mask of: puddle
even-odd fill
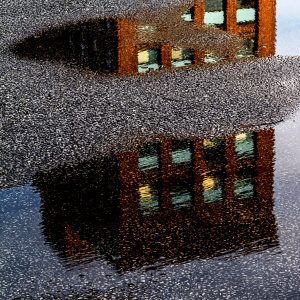
[[[147,143],[138,150],[123,152],[108,158],[97,158],[73,167],[62,167],[37,175],[33,184],[39,192],[41,199],[42,227],[46,242],[51,245],[67,265],[76,265],[98,257],[107,259],[116,269],[123,272],[154,265],[175,263],[218,256],[237,251],[241,255],[265,250],[279,245],[276,220],[273,211],[274,139],[274,129],[246,132],[219,139],[198,138],[192,141],[166,139],[161,142]]]
[[[72,23],[39,32],[31,36],[11,47],[12,51],[19,57],[41,60],[57,61],[73,67],[91,70],[102,74],[109,73],[124,75],[143,73],[194,66],[201,66],[228,62],[238,59],[270,56],[275,54],[275,18],[263,16],[274,6],[267,4],[259,6],[255,1],[238,1],[234,7],[222,0],[197,2],[192,7],[184,6],[153,13],[137,13],[134,17],[122,18],[93,19],[76,23]]]
[[[289,18],[281,14],[283,1],[279,1],[277,46],[276,41],[276,5],[274,0],[239,0],[235,1],[208,0],[189,5],[166,6],[155,11],[141,10],[136,14],[120,17],[80,17],[52,26],[44,26],[10,46],[12,56],[3,57],[12,61],[1,69],[4,105],[4,128],[0,188],[0,298],[7,299],[272,299],[299,299],[299,230],[299,175],[300,148],[298,140],[299,114],[293,114],[299,102],[299,58],[273,57],[276,53],[285,54],[282,44],[286,33],[282,24],[288,24]],[[295,25],[297,16],[290,20]]]

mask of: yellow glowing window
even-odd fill
[[[138,54],[138,64],[145,64],[149,62],[149,51],[140,51]]]
[[[248,158],[253,158],[255,154],[255,145],[254,134],[251,132],[247,132],[245,133],[241,133],[236,135],[235,138],[235,148],[237,156],[239,159]]]
[[[215,141],[208,139],[204,139],[203,144],[205,148],[212,148],[216,146],[217,145]]]
[[[143,199],[151,198],[152,194],[151,191],[151,187],[148,185],[146,185],[139,188],[139,190],[140,198]]]
[[[203,180],[203,184],[204,190],[210,190],[214,188],[215,188],[216,184],[216,182],[214,178],[212,177],[205,177],[204,182]]]
[[[172,59],[175,60],[182,60],[183,58],[183,53],[182,48],[172,48]]]
[[[145,73],[152,70],[152,71],[157,70],[158,70],[160,65],[161,65],[160,56],[160,50],[158,49],[149,49],[147,50],[142,50],[138,52],[138,72],[141,73]]]
[[[142,211],[144,215],[150,214],[156,212],[159,208],[159,203],[158,190],[154,187],[153,187],[148,184],[147,184],[143,186],[142,186],[138,189],[139,195],[140,208]]]
[[[237,135],[236,136],[236,141],[238,142],[242,142],[246,140],[247,138],[247,134],[246,133],[242,133]]]
[[[222,201],[223,197],[223,183],[221,179],[221,178],[210,176],[205,176],[203,182],[203,192],[204,202],[207,203],[213,203],[217,202]]]

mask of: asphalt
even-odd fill
[[[38,170],[52,167],[66,162],[73,163],[97,154],[133,147],[142,140],[159,136],[190,137],[202,135],[220,135],[251,126],[274,123],[288,118],[297,108],[299,101],[299,73],[300,59],[296,57],[283,57],[263,58],[247,62],[237,62],[210,68],[197,68],[142,76],[102,77],[94,73],[71,69],[57,63],[33,61],[16,57],[8,50],[12,45],[39,30],[48,26],[55,26],[68,21],[94,17],[130,15],[138,11],[147,12],[146,8],[169,9],[176,1],[154,1],[134,1],[91,1],[87,2],[43,1],[2,2],[1,19],[2,23],[0,43],[1,47],[0,89],[1,93],[1,171],[0,186],[5,187],[19,184],[30,178]]]

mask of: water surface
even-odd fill
[[[116,299],[276,299],[296,299],[300,297],[299,274],[299,178],[300,146],[297,138],[300,121],[299,112],[284,122],[252,129],[244,124],[227,135],[200,133],[188,137],[162,134],[156,136],[152,134],[127,147],[104,154],[100,152],[73,162],[62,162],[50,168],[42,168],[21,184],[0,190],[1,216],[0,294],[3,299],[29,299],[53,297],[59,299]],[[149,24],[141,24],[150,17],[136,18],[142,37],[137,45],[131,34],[134,27],[125,19],[106,19],[90,20],[48,30],[38,36],[19,41],[17,55],[21,60],[48,61],[70,68],[97,74],[98,81],[104,76],[126,76],[140,73],[154,75],[179,69],[209,68],[217,63],[231,64],[233,60],[251,59],[275,55],[275,41],[269,29],[266,36],[263,28],[257,31],[257,6],[251,1],[238,1],[237,28],[225,14],[226,9],[221,1],[210,2],[205,8],[204,21],[209,27],[205,32],[192,26],[199,21],[197,11],[190,7],[177,10],[181,25],[171,34],[173,18],[168,22],[159,16]],[[297,4],[277,1],[277,55],[297,55],[297,25],[300,19],[294,14]],[[128,31],[123,45],[127,50],[112,46],[120,41],[122,30]],[[180,34],[188,27],[193,28],[188,40],[182,39]],[[218,40],[205,48],[203,44],[212,35],[218,35]],[[98,34],[100,25],[103,43],[95,42],[95,29]],[[153,35],[153,25],[164,29]],[[191,42],[196,35],[201,40]],[[220,41],[228,43],[223,49]]]

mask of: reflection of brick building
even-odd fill
[[[191,21],[200,27],[204,25],[213,25],[234,34],[241,36],[245,41],[245,50],[237,53],[237,57],[245,55],[254,54],[259,57],[271,56],[275,54],[276,22],[276,0],[218,0],[214,1],[206,0],[195,0],[194,6],[187,12],[183,15],[184,19]],[[148,45],[148,49],[144,49],[140,52],[141,60],[137,62],[139,47],[133,44],[128,44],[126,50],[120,52],[128,55],[130,52],[131,61],[127,59],[125,68],[120,59],[118,72],[121,74],[132,74],[140,72],[139,65],[144,66],[145,70],[150,65],[153,70],[161,66],[168,67],[181,65],[177,63],[182,61],[186,64],[202,64],[210,60],[209,54],[195,49],[184,49],[180,48],[181,53],[176,53],[176,45],[165,44],[152,46]],[[127,31],[130,26],[131,36],[138,34],[138,28],[133,21],[125,25]],[[124,44],[123,37],[127,38],[130,35],[123,35],[124,30],[122,24],[118,26],[119,34],[119,44]],[[155,57],[151,59],[151,54],[156,50]],[[191,54],[183,53],[187,51],[192,52]],[[214,56],[213,61],[218,60]]]
[[[276,17],[276,0],[219,0],[215,1],[210,1],[213,3],[220,2],[219,6],[224,10],[224,23],[220,26],[229,32],[236,33],[249,38],[255,39],[255,42],[258,56],[271,56],[275,54]],[[214,12],[213,7],[209,9],[210,5],[208,0],[195,0],[195,21],[201,25],[205,23],[205,14],[207,10]]]
[[[247,252],[268,248],[278,243],[275,217],[273,213],[273,159],[274,135],[273,130],[264,130],[254,133],[244,133],[218,140],[198,139],[191,141],[179,141],[165,140],[160,143],[149,144],[138,151],[124,152],[113,158],[102,160],[93,160],[74,169],[62,168],[37,177],[36,184],[41,192],[42,204],[43,225],[45,237],[60,253],[71,261],[80,262],[98,255],[103,255],[123,271],[130,270],[146,265],[165,263],[170,260],[183,261],[199,257],[204,258],[215,256],[225,252],[241,249]]]
[[[246,44],[236,53],[227,53],[222,58],[211,51],[207,52],[194,46],[176,45],[176,39],[171,44],[155,38],[164,26],[156,28],[155,22],[151,25],[151,20],[143,22],[129,19],[114,19],[92,20],[57,28],[44,32],[37,36],[27,38],[15,47],[14,51],[20,55],[40,59],[49,59],[63,61],[100,72],[111,72],[125,75],[145,72],[162,68],[179,67],[194,64],[214,63],[223,60],[231,59],[254,55],[261,57],[275,55],[275,18],[276,4],[275,0],[195,0],[195,5],[186,12],[182,11],[182,15],[174,20],[175,24],[168,29],[172,32],[179,23],[190,23],[190,27],[183,27],[182,31],[178,33],[178,39],[188,31],[193,31],[197,27],[205,25],[218,27],[230,33],[241,36]],[[149,35],[153,37],[151,42],[141,42],[140,38]],[[193,40],[197,39],[196,34]]]

